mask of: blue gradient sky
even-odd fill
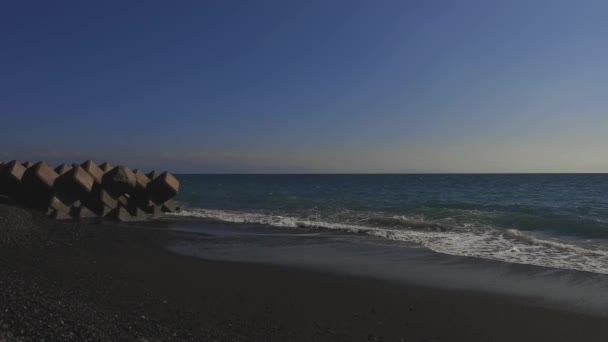
[[[608,1],[511,0],[481,1],[219,1],[202,1],[4,1],[0,5],[0,159],[45,160],[54,163],[90,158],[128,164],[134,167],[170,169],[177,172],[608,172]]]

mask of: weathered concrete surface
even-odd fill
[[[146,213],[140,208],[136,206],[132,206],[130,205],[127,209],[130,215],[135,219],[142,220],[146,218]]]
[[[14,160],[4,165],[3,169],[3,173],[7,178],[17,182],[21,182],[22,179],[24,174],[25,174],[26,168],[16,160]]]
[[[151,172],[147,174],[147,176],[151,181],[154,180],[160,176],[160,175],[161,174],[156,171],[151,171]]]
[[[143,190],[145,190],[150,182],[151,182],[150,178],[143,172],[137,169],[133,171],[136,179],[136,188]]]
[[[48,207],[48,208],[54,211],[60,211],[69,212],[70,206],[62,200],[56,196],[54,196],[49,200]]]
[[[95,182],[93,176],[91,175],[79,165],[77,165],[57,179],[55,189],[60,196],[70,202],[74,202],[88,199],[93,189]]]
[[[83,205],[76,209],[74,217],[81,219],[85,219],[96,218],[99,216],[87,207]]]
[[[18,196],[23,177],[25,173],[26,169],[22,164],[15,160],[14,160],[2,166],[2,171],[0,174],[0,187],[2,190],[3,194],[13,198]]]
[[[52,196],[50,200],[48,201],[46,214],[50,217],[56,219],[70,219],[71,217],[70,213],[71,209],[69,205],[62,200],[56,196]]]
[[[131,215],[125,207],[121,206],[120,206],[110,212],[107,217],[120,221],[128,221],[132,220],[132,216]]]
[[[103,162],[99,167],[103,172],[104,174],[108,172],[113,169],[113,168],[110,163],[106,162]]]
[[[72,218],[68,211],[61,211],[53,210],[48,216],[54,219],[61,220],[73,219]]]
[[[145,173],[140,170],[133,170],[136,178],[136,185],[135,189],[131,193],[130,203],[137,206],[142,208],[145,207],[150,200],[150,198],[148,186],[151,182]]]
[[[128,206],[129,199],[130,198],[125,195],[118,197],[118,199],[117,200],[119,205],[124,207]]]
[[[122,166],[117,166],[110,171],[104,174],[102,183],[104,188],[114,197],[119,197],[125,194],[129,193],[135,188],[136,184],[136,179],[135,175],[128,167]]]
[[[44,162],[39,162],[27,169],[24,175],[25,179],[34,183],[35,187],[36,186],[42,187],[48,190],[52,190],[55,184],[56,180],[59,176],[49,165]]]
[[[103,207],[102,207],[100,211],[95,214],[97,214],[102,218],[106,217],[115,209],[105,206]]]
[[[179,182],[172,174],[168,172],[164,172],[150,183],[148,187],[149,195],[156,203],[163,203],[175,196],[179,190]]]
[[[163,214],[162,207],[161,205],[157,205],[157,204],[150,200],[149,200],[142,203],[138,201],[138,204],[142,210],[146,213],[156,217],[156,216],[160,216]]]
[[[157,217],[163,215],[163,211],[161,206],[155,204],[151,204],[153,205],[148,206],[145,211],[155,217]]]
[[[58,166],[53,170],[60,176],[72,169],[72,166],[68,165],[64,163]]]
[[[79,165],[77,165],[71,169],[60,177],[59,176],[59,181],[62,185],[66,185],[73,191],[82,191],[88,193],[92,191],[94,183],[94,177],[90,174]]]
[[[99,202],[103,205],[109,207],[113,209],[117,207],[118,205],[118,200],[111,196],[105,189],[101,189],[99,193]]]
[[[46,207],[50,199],[54,193],[54,186],[58,176],[50,166],[43,162],[39,162],[26,170],[22,179],[22,185],[17,198],[23,205],[42,209]]]
[[[101,184],[102,183],[102,179],[104,175],[104,171],[94,162],[92,160],[88,160],[81,164],[82,168],[91,174],[97,184]]]
[[[2,180],[4,168],[5,168],[5,164],[2,162],[0,162],[0,195],[8,195],[7,190],[4,185]]]
[[[105,217],[110,211],[116,208],[118,204],[117,200],[110,195],[106,190],[100,187],[94,187],[94,191],[92,196],[89,199],[85,205],[90,209],[96,214],[101,217]]]
[[[106,162],[99,166],[89,159],[81,164],[62,164],[54,169],[42,161],[36,164],[22,163],[14,160],[8,163],[0,162],[0,194],[17,203],[41,209],[48,215],[57,219],[76,218],[110,217],[121,220],[140,219],[178,210],[172,197],[179,191],[179,182],[169,171],[159,174],[154,171],[147,174],[140,170],[131,171],[128,167],[122,166],[113,167]]]
[[[175,200],[171,199],[162,204],[162,208],[161,206],[163,212],[176,212],[177,210],[177,206]]]

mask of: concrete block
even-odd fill
[[[133,219],[142,220],[146,218],[147,217],[146,214],[141,208],[137,207],[130,207],[132,208],[128,208],[128,210]]]
[[[0,162],[0,195],[8,195],[7,190],[3,184],[3,171],[5,167],[5,164],[2,162]]]
[[[105,206],[112,208],[112,209],[117,207],[118,205],[118,200],[111,196],[105,189],[101,189],[98,198],[100,203]],[[126,199],[125,202],[126,204]]]
[[[97,184],[101,184],[104,173],[100,167],[95,163],[91,160],[88,160],[81,164],[81,167],[92,175],[94,179]]]
[[[162,206],[157,204],[150,200],[143,202],[138,201],[138,206],[145,212],[154,216],[158,216],[163,214],[162,210]]]
[[[93,197],[93,189],[95,182],[92,175],[85,170],[79,165],[77,165],[59,177],[55,183],[55,193],[68,204],[72,204],[72,206],[79,207],[77,201],[81,201],[84,203],[88,202]]]
[[[64,163],[58,166],[53,170],[60,176],[72,169],[72,166],[68,165]]]
[[[112,208],[105,206],[101,209],[101,211],[97,213],[99,216],[100,217],[106,217],[116,208]]]
[[[104,188],[114,197],[119,197],[125,194],[129,193],[135,188],[136,184],[136,178],[134,174],[128,167],[122,166],[117,166],[108,172],[104,174],[102,183]]]
[[[18,196],[22,184],[22,180],[25,173],[26,169],[22,164],[15,160],[3,165],[2,170],[0,174],[0,187],[2,194],[10,197],[14,199]]]
[[[45,189],[52,190],[58,177],[58,175],[49,165],[44,162],[39,162],[27,169],[24,175],[28,180],[31,179],[35,184],[35,186],[44,187]]]
[[[119,221],[128,221],[132,220],[131,214],[128,211],[125,207],[120,206],[112,210],[108,215],[108,217]]]
[[[72,218],[69,213],[68,211],[62,211],[54,210],[49,214],[49,218],[50,217],[57,220],[65,220],[70,219]]]
[[[54,196],[49,200],[48,207],[48,208],[54,211],[60,211],[69,212],[70,208],[71,207],[62,200],[56,196]]]
[[[150,183],[148,187],[149,196],[157,203],[163,203],[175,196],[179,190],[179,182],[172,174],[168,172],[164,172]]]
[[[27,169],[33,166],[34,164],[32,162],[28,161],[23,163],[22,162],[22,166]]]
[[[155,217],[161,216],[163,215],[163,211],[161,206],[155,204],[147,208],[147,213],[148,213]]]
[[[113,169],[113,168],[110,163],[106,162],[103,162],[99,167],[103,172],[104,174],[108,172]]]
[[[119,206],[124,206],[124,207],[128,206],[129,198],[127,196],[123,195],[123,196],[118,197],[117,201]]]
[[[150,182],[150,178],[140,170],[137,169],[133,171],[136,179],[136,188],[143,190],[145,190]]]
[[[141,220],[146,218],[146,211],[141,204],[136,198],[131,197],[128,201],[128,205],[126,207],[129,212],[134,218],[139,219]]]
[[[104,189],[100,187],[94,187],[94,194],[87,201],[85,205],[95,213],[101,217],[105,217],[111,210],[115,209],[118,205],[118,201],[113,197]]]
[[[76,218],[83,219],[87,219],[96,218],[99,216],[87,207],[83,205],[76,209],[74,217]]]
[[[4,173],[8,179],[13,180],[11,181],[21,182],[22,179],[24,174],[25,174],[26,168],[16,160],[14,160],[4,165],[3,169]]]
[[[163,212],[174,212],[178,209],[177,208],[175,200],[171,199],[162,204],[162,208],[161,206]]]
[[[151,171],[151,172],[147,174],[147,176],[151,181],[154,180],[160,176],[160,174],[156,171]]]
[[[39,162],[26,170],[23,176],[17,199],[19,201],[24,205],[37,208],[46,208],[51,198],[54,194],[54,186],[58,176],[50,166],[43,162]]]
[[[92,192],[95,181],[92,175],[85,170],[79,165],[77,165],[59,177],[56,182],[56,188],[60,195],[69,201],[73,201],[84,198]]]

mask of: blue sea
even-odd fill
[[[463,257],[507,263],[541,266],[546,268],[608,274],[608,174],[517,174],[511,175],[411,174],[403,175],[383,174],[379,175],[177,175],[182,185],[178,198],[182,211],[174,215],[184,219],[189,230],[196,230],[205,223],[214,222],[240,234],[268,234],[277,237],[283,233],[305,238],[308,244],[333,238],[353,245],[385,244],[391,248],[413,248],[441,255]],[[280,253],[271,258],[281,258]]]

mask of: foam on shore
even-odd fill
[[[368,236],[409,243],[425,247],[436,252],[450,255],[471,257],[554,268],[608,274],[608,251],[596,243],[592,244],[587,241],[563,241],[536,236],[516,229],[500,229],[487,225],[460,224],[449,220],[428,220],[418,217],[393,216],[387,217],[372,217],[354,222],[331,222],[293,217],[234,211],[202,209],[185,209],[178,213],[170,214],[174,216],[196,218],[243,224],[257,224],[283,228],[292,228],[319,229]]]

